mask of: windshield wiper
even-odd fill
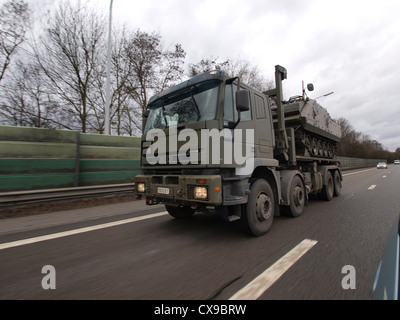
[[[162,115],[164,119],[165,123],[165,127],[168,127],[168,121],[166,116],[166,112],[165,105],[163,105],[162,108]]]
[[[196,121],[199,121],[201,117],[201,113],[198,105],[194,97],[194,92],[196,91],[197,87],[193,86],[190,93],[191,93],[191,98],[193,102],[196,109],[196,110],[198,117]]]

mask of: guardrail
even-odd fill
[[[132,200],[134,196],[135,183],[126,183],[124,184],[101,185],[95,186],[89,186],[65,188],[60,188],[40,190],[22,191],[4,192],[0,193],[0,209],[30,204],[35,204],[66,200],[73,200],[91,197],[95,197],[111,195],[128,194],[132,194]],[[375,166],[378,160],[369,160],[364,162],[365,159],[353,159],[353,161],[346,162],[342,169],[347,170],[365,167]],[[341,158],[345,160],[349,158]],[[352,166],[348,164],[354,164]]]
[[[122,184],[98,186],[66,188],[53,189],[29,191],[24,191],[0,193],[0,208],[5,208],[20,205],[43,203],[51,201],[72,200],[96,196],[101,196],[123,194],[132,194],[132,199],[133,197],[135,183],[130,183],[128,184]]]

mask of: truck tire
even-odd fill
[[[333,177],[334,185],[334,195],[335,197],[339,197],[342,191],[342,183],[340,175],[338,170],[336,170],[334,174],[334,179]]]
[[[331,172],[328,171],[326,180],[327,182],[325,186],[323,188],[320,194],[320,198],[323,200],[330,201],[333,199],[334,193],[334,183],[333,178]]]
[[[189,207],[185,207],[183,206],[177,207],[165,205],[166,209],[171,216],[177,219],[185,219],[189,218],[193,216],[195,212],[196,211],[192,209]]]
[[[252,185],[247,204],[243,205],[242,222],[244,228],[249,234],[257,237],[266,234],[270,229],[274,218],[275,206],[274,194],[268,182],[263,179],[258,179]]]
[[[306,201],[306,195],[304,183],[300,177],[296,175],[293,179],[290,188],[290,206],[285,207],[284,209],[287,214],[292,217],[299,217],[304,211],[304,209]]]

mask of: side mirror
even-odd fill
[[[236,92],[236,106],[238,111],[241,112],[246,112],[246,111],[250,110],[250,96],[249,91],[245,90],[240,90]]]
[[[314,85],[310,83],[310,84],[307,85],[308,92],[309,91],[311,92],[314,91]]]
[[[145,109],[143,112],[142,117],[142,131],[143,133],[146,126],[147,121],[150,113],[150,110],[149,109]]]

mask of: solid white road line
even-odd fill
[[[256,300],[265,292],[288,270],[304,255],[312,248],[317,244],[317,241],[311,240],[306,239],[293,249],[260,275],[230,298],[229,300]]]
[[[365,172],[372,171],[376,170],[376,168],[372,169],[363,170],[355,172],[343,174],[344,177],[347,176],[353,175]]]
[[[108,223],[94,226],[77,229],[58,233],[36,237],[27,239],[10,242],[8,243],[0,244],[0,250],[17,247],[21,246],[55,239],[70,236],[84,233],[103,229],[122,225],[141,221],[155,218],[167,215],[167,212],[160,212],[162,213],[157,213],[139,217],[123,220]]]

